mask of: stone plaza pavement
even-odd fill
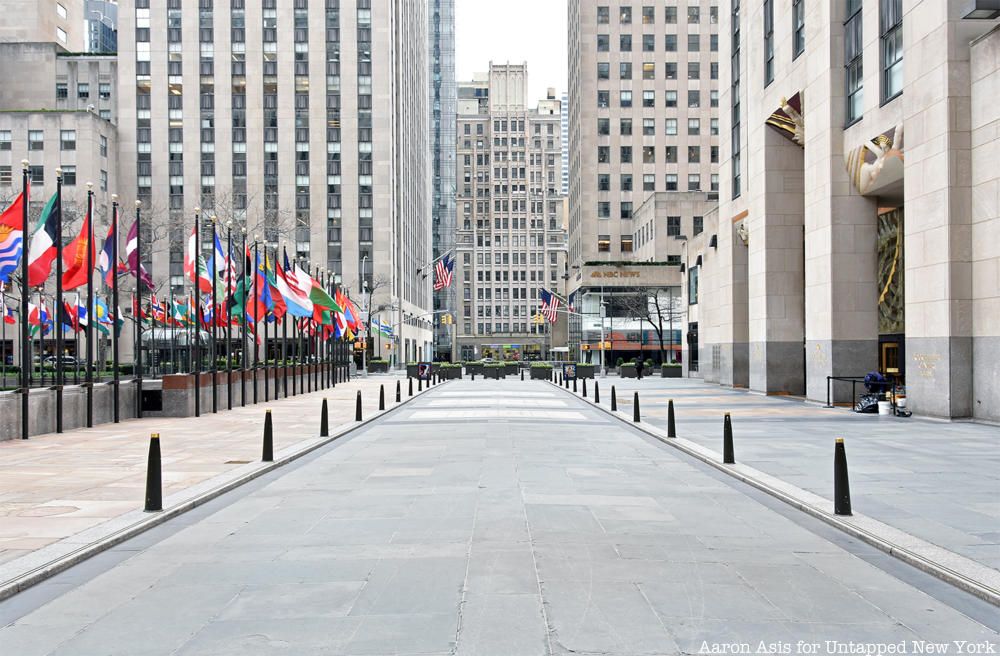
[[[832,499],[834,439],[844,437],[849,467],[853,510],[995,569],[1000,568],[1000,427],[973,423],[856,414],[845,408],[829,408],[784,397],[768,396],[707,384],[697,379],[626,379],[610,376],[600,380],[603,406],[609,405],[611,385],[616,387],[620,409],[630,413],[634,391],[639,391],[642,420],[665,430],[668,399],[674,399],[677,435],[722,454],[723,413],[731,412],[736,460],[813,493]]]
[[[223,410],[227,400],[221,399],[219,414],[208,412],[197,418],[150,418],[37,436],[31,439],[0,442],[0,584],[19,573],[13,561],[47,548],[55,552],[54,544],[62,541],[65,551],[106,537],[102,525],[143,509],[147,452],[151,432],[160,433],[165,507],[170,505],[172,496],[258,466],[261,457],[263,416],[266,408],[272,409],[276,453],[294,449],[318,438],[322,398],[328,398],[331,429],[339,424],[354,421],[356,393],[361,389],[366,417],[377,410],[379,385],[385,383],[387,408],[393,407],[396,378],[385,376],[359,377],[330,389],[264,402],[261,395],[258,404],[238,408],[239,394],[234,398],[234,410]],[[408,393],[403,379],[403,399]],[[30,568],[42,564],[31,561]]]
[[[984,650],[1000,649],[996,608],[920,573],[652,439],[542,381],[463,381],[442,384],[396,411],[264,477],[102,555],[103,562],[78,567],[0,603],[1,651],[17,655],[110,654],[442,654],[481,655],[698,653],[728,643],[778,642],[779,653],[831,653],[829,641],[883,644],[931,640],[959,653],[953,641],[971,641]],[[816,644],[815,651],[802,651],[799,641]]]

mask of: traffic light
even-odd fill
[[[545,320],[544,316],[540,313],[536,313],[532,318],[532,323],[539,325],[544,324]]]

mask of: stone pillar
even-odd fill
[[[718,350],[718,365],[715,372],[716,381],[722,385],[746,388],[749,384],[749,358],[747,313],[748,309],[747,265],[748,249],[739,234],[740,226],[749,219],[745,213],[732,217],[719,217],[717,229],[718,237],[718,252],[711,266],[715,266],[715,293],[714,308],[715,320],[706,357],[714,359]]]
[[[904,41],[906,48],[906,85],[904,93],[920,100],[904,105],[905,165],[905,261],[906,371],[909,407],[918,413],[946,417],[966,417],[972,415],[972,328],[970,78],[968,21],[958,20],[956,3],[925,3],[922,13],[905,24]]]
[[[763,182],[763,198],[755,203],[762,211],[757,213],[751,208],[748,249],[749,325],[749,376],[751,389],[768,393],[803,394],[805,389],[804,336],[804,199],[803,195],[804,177],[802,148],[765,126],[761,133],[764,150],[759,159],[763,161],[763,169],[756,173]]]

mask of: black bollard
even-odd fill
[[[423,379],[420,377],[418,377],[418,392],[423,390]]]
[[[395,400],[396,404],[401,402],[401,381],[397,380]]]
[[[384,385],[380,385],[379,406],[379,410],[381,411],[385,410],[385,402]]]
[[[843,438],[837,438],[835,442],[834,485],[834,492],[835,514],[848,516],[852,515],[852,510],[850,494],[848,470],[845,447]]]
[[[144,512],[150,512],[162,511],[162,478],[160,445],[158,433],[151,433],[148,456]]]
[[[273,427],[272,423],[271,410],[267,409],[265,414],[264,433],[263,437],[262,458],[262,462],[271,462],[274,460],[273,453]]]
[[[523,381],[524,379],[524,372],[523,367],[520,372],[520,380]]]
[[[577,379],[574,377],[572,380],[572,390],[575,394],[577,391]]]
[[[320,434],[321,437],[329,436],[328,411],[328,403],[326,398],[323,398],[321,409]]]
[[[413,389],[412,378],[408,377],[408,396],[412,396],[413,394]]]
[[[611,411],[613,412],[617,411],[616,390],[615,386],[612,384],[611,393]]]
[[[594,387],[594,402],[598,404],[600,403],[599,385],[599,381],[595,380]]]
[[[667,421],[668,437],[672,438],[676,438],[675,418],[673,401],[671,398],[668,402],[668,416]]]
[[[634,392],[633,411],[633,420],[636,424],[640,422],[640,413],[639,396],[637,391]]]
[[[475,379],[475,373],[474,369],[471,373],[471,380],[474,381]]]
[[[732,428],[730,413],[725,413],[724,420],[724,445],[723,464],[735,464]]]
[[[587,388],[586,378],[584,378],[582,384],[582,394],[583,398],[587,398],[588,397]]]
[[[361,391],[358,389],[356,399],[356,414],[355,421],[362,421],[362,402]]]

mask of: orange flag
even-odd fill
[[[64,249],[63,256],[64,269],[63,278],[63,290],[68,291],[86,284],[91,271],[88,265],[88,247],[90,251],[90,263],[96,264],[96,254],[90,235],[90,224],[91,218],[89,210],[86,215],[79,235]]]

